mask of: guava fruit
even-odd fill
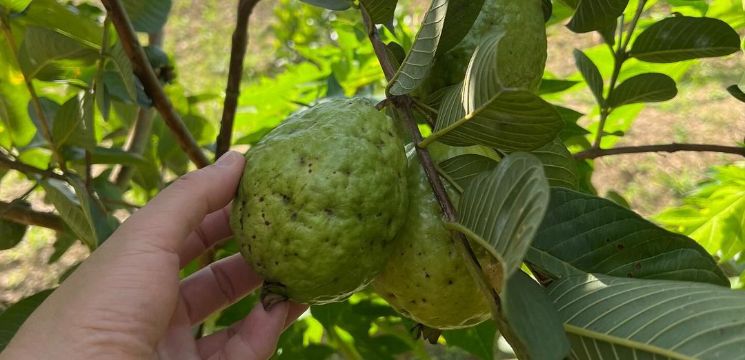
[[[442,88],[459,83],[463,79],[472,55],[477,47],[488,35],[497,34],[501,39],[498,47],[497,66],[500,81],[498,85],[503,88],[518,88],[533,91],[538,89],[544,71],[547,54],[547,43],[543,11],[541,0],[491,0],[485,2],[481,11],[469,32],[454,48],[443,54],[438,54],[429,77],[422,86],[421,95],[425,97]]]
[[[291,116],[246,153],[247,162],[232,209],[231,226],[244,257],[265,280],[261,298],[287,299],[310,304],[320,304],[339,301],[364,287],[381,271],[392,249],[393,239],[403,223],[408,205],[405,175],[407,163],[403,140],[390,117],[375,109],[373,103],[361,98],[331,100]]]
[[[395,248],[384,270],[373,282],[374,289],[381,296],[395,309],[403,315],[431,328],[444,330],[473,326],[490,318],[489,304],[466,266],[465,260],[457,249],[454,242],[458,241],[444,226],[442,220],[442,212],[419,162],[412,156],[408,171],[409,194],[410,202],[405,224],[395,239]],[[472,245],[483,268],[490,273],[489,281],[497,283],[493,278],[502,275],[497,273],[498,265],[485,249]],[[457,203],[459,196],[455,191],[448,189],[450,199]]]

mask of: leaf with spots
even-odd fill
[[[713,258],[697,243],[688,237],[667,231],[644,219],[632,211],[608,200],[562,188],[553,188],[547,213],[537,233],[527,261],[559,277],[569,275],[572,269],[615,276],[655,279],[683,280],[729,286],[729,281],[718,267]],[[563,267],[567,271],[550,271]]]

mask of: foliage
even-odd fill
[[[646,103],[672,101],[679,93],[678,83],[697,59],[725,56],[742,51],[739,31],[745,28],[742,3],[735,0],[540,0],[549,26],[566,26],[575,33],[596,32],[601,43],[572,52],[578,71],[564,79],[546,72],[540,88],[502,86],[503,32],[481,37],[465,58],[469,65],[456,86],[436,88],[421,99],[418,89],[437,83],[437,61],[455,50],[479,18],[482,1],[432,0],[422,14],[412,14],[409,2],[392,0],[279,0],[274,12],[272,59],[265,68],[249,69],[238,102],[232,145],[251,146],[293,112],[337,96],[388,98],[386,111],[410,128],[410,140],[418,140],[417,128],[430,135],[418,144],[422,157],[438,146],[488,145],[500,154],[500,161],[476,154],[459,154],[430,165],[463,194],[448,227],[471,240],[454,241],[456,250],[468,255],[468,246],[483,246],[499,265],[499,281],[486,277],[473,261],[463,261],[492,303],[493,321],[433,337],[440,345],[429,346],[411,336],[418,325],[397,313],[368,289],[343,302],[316,306],[285,332],[279,342],[276,358],[420,359],[472,356],[491,360],[499,355],[497,338],[506,339],[518,357],[535,359],[570,358],[600,359],[638,355],[672,358],[713,358],[717,350],[727,358],[742,357],[741,323],[743,295],[728,288],[730,278],[745,277],[742,259],[745,247],[745,168],[739,163],[713,168],[710,179],[688,195],[682,205],[666,210],[653,219],[669,230],[662,229],[618,203],[597,197],[591,182],[593,156],[612,148],[628,130]],[[53,261],[76,241],[93,250],[120,224],[114,213],[127,215],[148,201],[177,176],[195,168],[178,145],[185,141],[164,124],[127,54],[128,43],[123,44],[105,12],[87,1],[0,0],[0,179],[10,171],[21,171],[60,219]],[[159,77],[174,108],[202,152],[213,154],[218,130],[213,110],[222,106],[222,88],[189,89],[171,76]],[[0,249],[12,248],[21,240],[36,211],[24,201],[26,194],[10,204],[0,203]],[[125,1],[135,31],[157,33],[168,19],[172,1]],[[51,289],[17,302],[0,314],[0,350]],[[257,299],[251,295],[206,321],[204,333],[217,331],[241,319]],[[180,63],[155,43],[145,49],[150,63],[162,76]],[[571,93],[588,89],[598,105],[584,114],[569,107]],[[744,102],[743,85],[719,84]],[[218,258],[238,251],[233,240],[217,251]],[[25,223],[9,215],[20,212],[32,216]],[[510,63],[534,62],[517,56]],[[196,269],[191,263],[183,275]]]

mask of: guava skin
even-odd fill
[[[490,34],[501,34],[502,38],[498,48],[498,62],[497,66],[501,88],[516,88],[537,91],[541,81],[547,56],[547,40],[541,0],[490,0],[485,2],[481,11],[469,32],[458,45],[446,53],[438,56],[429,77],[423,86],[425,96],[445,87],[456,84],[463,80],[471,57],[480,43]]]
[[[392,119],[376,109],[368,100],[355,98],[331,100],[290,117],[246,153],[247,162],[232,209],[231,226],[245,258],[265,280],[266,290],[301,303],[318,304],[340,301],[367,285],[383,268],[392,250],[393,239],[403,223],[408,204],[405,176],[406,162],[403,139],[395,129]]]
[[[456,240],[444,226],[442,220],[442,212],[423,171],[418,161],[411,159],[408,171],[410,205],[405,224],[396,238],[395,249],[384,270],[373,282],[374,289],[381,296],[395,309],[403,315],[429,327],[442,330],[462,328],[475,325],[490,318],[489,304],[471,275],[462,256],[454,244]],[[480,261],[488,269],[490,264],[494,262],[485,250],[473,246]],[[450,191],[450,198],[454,201],[458,199],[454,191]]]

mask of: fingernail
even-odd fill
[[[221,156],[215,164],[216,166],[221,167],[230,167],[236,163],[241,157],[242,156],[238,153],[234,151],[229,151]]]

